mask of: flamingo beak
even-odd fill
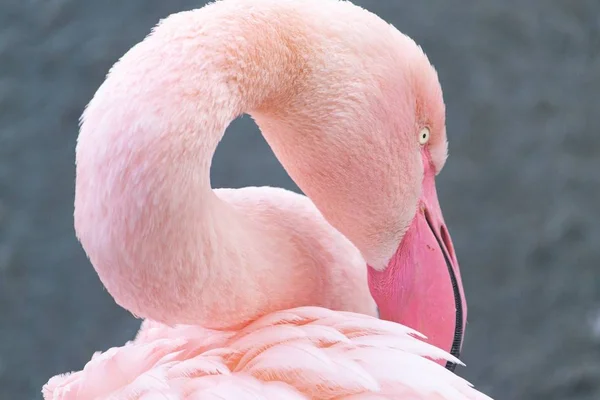
[[[378,306],[380,318],[404,324],[422,333],[427,337],[426,341],[459,357],[466,320],[466,307],[458,263],[450,236],[446,227],[435,187],[435,173],[427,168],[423,182],[423,188],[416,214],[393,257],[386,268],[381,272],[369,267],[368,277],[371,293]],[[453,371],[455,364],[448,362],[445,366]]]

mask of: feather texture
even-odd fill
[[[110,399],[118,400],[159,399],[400,399],[481,400],[490,398],[474,390],[467,381],[452,373],[430,359],[459,360],[420,339],[417,332],[401,325],[356,313],[334,311],[316,307],[302,307],[271,314],[257,320],[238,332],[217,331],[189,325],[168,326],[149,321],[144,322],[136,338],[125,345],[96,355],[81,371],[52,378],[42,391],[46,400],[75,400]]]

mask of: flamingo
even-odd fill
[[[42,390],[45,399],[490,399],[450,370],[457,364],[466,318],[466,306],[457,262],[436,195],[435,180],[447,158],[444,102],[436,71],[416,43],[377,16],[348,2],[335,0],[222,0],[196,10],[170,15],[116,63],[84,111],[76,152],[75,228],[77,236],[106,289],[118,304],[144,320],[136,338],[122,346],[94,355],[83,370],[51,378]],[[209,174],[212,156],[229,123],[244,112],[251,115],[285,169],[308,197],[275,188],[211,189]]]

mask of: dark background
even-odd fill
[[[499,399],[600,399],[600,139],[600,2],[596,0],[363,0],[359,2],[420,42],[439,71],[447,104],[451,159],[438,180],[440,198],[461,264],[469,303],[469,322],[463,357],[468,366],[458,371],[483,390]],[[116,306],[104,290],[74,236],[72,225],[74,154],[78,118],[113,62],[134,44],[142,39],[161,16],[202,5],[199,1],[118,0],[3,0],[0,4],[0,400],[35,399],[46,380],[54,374],[82,368],[93,352],[123,343],[132,337],[140,323]],[[214,186],[276,185],[295,189],[248,117],[234,123],[218,151],[213,170]]]

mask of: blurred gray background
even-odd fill
[[[498,399],[600,399],[600,56],[600,3],[596,0],[362,0],[356,2],[380,15],[419,42],[439,71],[447,104],[451,158],[438,180],[441,201],[460,261],[469,304],[469,322],[463,356],[468,366],[458,372]],[[79,116],[111,65],[129,48],[144,37],[161,16],[202,5],[199,1],[120,0],[86,1],[62,0],[5,0],[0,3],[0,400],[38,399],[40,388],[51,375],[81,368],[95,351],[122,344],[133,336],[140,323],[116,306],[103,288],[75,238],[72,226],[74,151]],[[272,185],[295,188],[248,117],[235,122],[218,151],[213,169],[214,186]]]

